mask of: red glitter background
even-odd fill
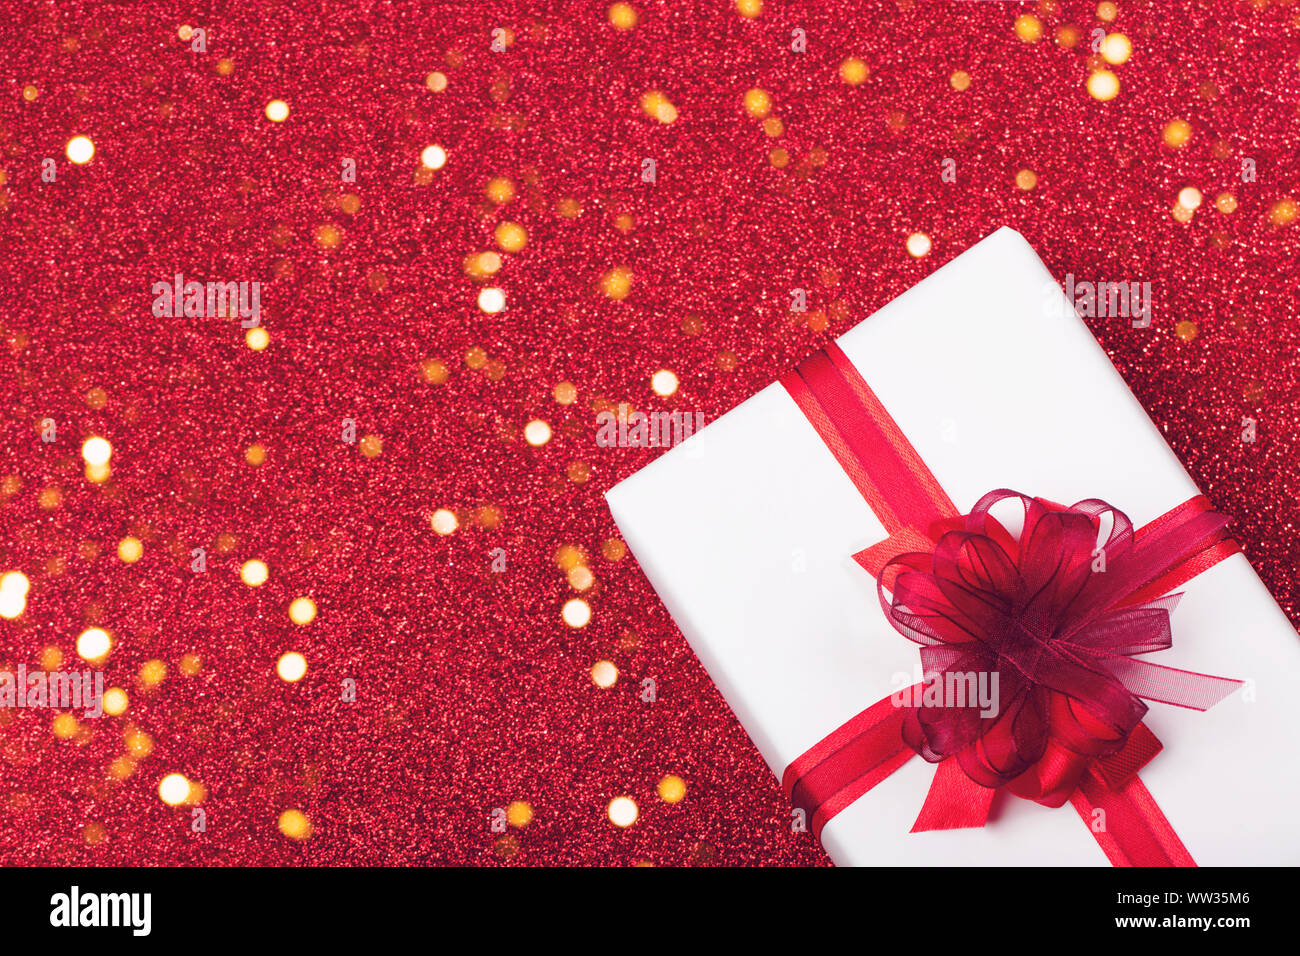
[[[657,452],[596,447],[595,410],[618,403],[721,414],[1001,224],[1020,229],[1056,275],[1153,283],[1152,327],[1096,318],[1089,325],[1205,492],[1227,513],[1256,568],[1293,621],[1297,618],[1297,307],[1300,6],[1290,2],[1119,4],[1112,22],[1095,3],[775,3],[747,18],[731,2],[639,3],[635,28],[615,30],[603,2],[501,3],[33,3],[0,1],[0,400],[0,571],[21,570],[32,582],[24,614],[0,623],[0,665],[35,668],[49,646],[73,669],[77,634],[98,624],[114,635],[105,679],[130,694],[130,708],[56,737],[49,710],[0,713],[0,862],[212,864],[825,864],[808,834],[792,834],[780,790],[629,556],[611,561],[600,545],[616,534],[601,494]],[[267,349],[250,350],[235,319],[153,317],[153,284],[179,273],[190,280],[260,280]],[[520,222],[529,238],[492,279],[509,297],[505,313],[480,312],[465,257],[492,249],[498,221]],[[1124,33],[1133,43],[1113,101],[1088,96],[1093,30]],[[575,594],[556,558],[564,545],[580,548],[593,575],[590,625],[567,628],[559,610]],[[157,782],[175,771],[203,784],[207,831],[191,833],[191,810],[162,803]],[[113,443],[111,480],[88,482],[78,450],[90,434]],[[749,88],[765,89],[784,128],[774,137],[742,102]],[[135,729],[154,743],[124,780],[108,774]],[[375,458],[340,440],[343,419],[383,441]],[[637,801],[639,822],[619,830],[605,816],[615,795]],[[289,840],[276,826],[286,807],[311,819],[311,839]],[[532,822],[494,833],[493,809],[528,803]],[[615,266],[632,272],[630,295],[612,302],[598,280]],[[281,682],[275,661],[292,648],[309,661],[303,681]],[[641,108],[646,91],[661,90],[678,116],[663,124]],[[320,612],[306,628],[290,623],[287,605],[310,595]],[[94,140],[94,160],[74,166],[64,147],[78,133]],[[253,557],[271,568],[264,587],[245,587],[238,569]],[[1185,186],[1206,197],[1188,222],[1171,214]],[[484,196],[490,178],[510,178],[517,195],[499,207]],[[654,395],[649,377],[666,367],[681,379],[671,399]],[[686,781],[685,799],[667,804],[655,791],[665,773]],[[521,435],[529,419],[548,420],[555,435],[535,449]],[[618,665],[619,682],[602,691],[589,675],[601,658]],[[418,177],[422,148],[443,145],[446,167]],[[845,57],[862,58],[870,78],[853,86],[839,76]],[[454,535],[434,534],[429,515],[445,507],[460,519]],[[928,257],[911,259],[903,243],[918,230],[934,241]],[[1190,139],[1171,149],[1161,133],[1176,118],[1190,124]],[[162,683],[144,688],[138,671],[154,658],[168,667]],[[135,564],[116,557],[127,534],[145,544]],[[205,29],[206,53],[179,38],[182,24]],[[265,105],[278,97],[292,108],[285,123],[268,122]],[[809,290],[809,314],[790,313],[792,287]],[[1014,26],[1026,14],[1043,26],[1027,43]],[[207,573],[189,570],[193,547],[208,549]],[[1241,441],[1244,416],[1258,420],[1258,441]],[[428,382],[429,359],[445,362],[446,381]],[[573,404],[552,397],[560,381],[577,387]],[[356,183],[340,181],[342,159],[356,159]],[[657,183],[640,181],[644,158],[656,160]],[[344,678],[357,681],[357,702],[340,701]],[[657,701],[639,699],[643,678],[656,680]],[[57,423],[57,442],[39,440],[44,418]],[[202,657],[198,674],[181,672],[184,654]],[[956,160],[956,182],[940,180],[943,159]],[[791,52],[794,29],[806,31],[807,52]]]

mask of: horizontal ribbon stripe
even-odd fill
[[[819,838],[825,822],[864,794],[914,755],[901,736],[903,709],[895,704],[892,694],[857,715],[800,757],[787,768],[783,776],[783,789],[794,806],[806,811],[814,837]]]

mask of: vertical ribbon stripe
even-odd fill
[[[1195,862],[1140,779],[1134,775],[1121,788],[1112,788],[1093,770],[1081,780],[1079,787],[1071,797],[1071,802],[1113,866],[1171,866],[1194,867]]]
[[[822,352],[816,353],[781,380],[891,536],[910,527],[925,532],[934,521],[958,515],[956,508],[900,430],[839,347],[832,343]]]

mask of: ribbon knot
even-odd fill
[[[1242,682],[1171,668],[1142,658],[1172,645],[1170,614],[1180,596],[1170,591],[1240,549],[1224,531],[1228,521],[1199,496],[1137,530],[1125,513],[1095,498],[1068,507],[1003,489],[987,493],[968,514],[962,516],[846,356],[832,343],[781,381],[885,526],[890,537],[853,557],[876,578],[881,607],[894,629],[919,645],[925,681],[877,703],[814,746],[789,766],[782,781],[793,802],[811,811],[814,831],[915,754],[937,765],[935,778],[912,831],[985,825],[995,792],[1003,791],[1056,808],[1069,801],[1090,825],[1099,811],[1110,823],[1089,829],[1116,865],[1195,865],[1136,774],[1162,747],[1143,723],[1148,699],[1204,711],[1231,693]],[[1008,499],[1021,505],[1020,533],[1014,536],[990,511]]]
[[[1056,807],[1067,799],[1089,760],[1121,752],[1147,711],[1142,696],[1205,711],[1238,687],[1240,682],[1166,667],[1136,657],[1173,646],[1169,616],[1179,594],[1135,603],[1129,600],[1161,575],[1220,540],[1228,519],[1206,509],[1174,524],[1167,535],[1135,537],[1129,517],[1103,502],[1091,499],[1066,508],[1001,489],[985,495],[965,519],[965,530],[945,532],[931,551],[905,553],[890,560],[878,575],[881,606],[898,632],[920,645],[927,678],[942,687],[961,686],[972,677],[997,690],[995,705],[925,694],[923,705],[908,708],[903,727],[904,740],[925,760],[937,763],[952,757],[971,780],[989,789],[1013,784],[1013,791]],[[1010,498],[1023,508],[1023,526],[1018,538],[994,529],[993,507]],[[1052,772],[1020,780],[1050,754],[1062,757],[1052,761]],[[891,594],[883,582],[890,566],[897,568]],[[1103,537],[1103,516],[1111,517],[1109,533]]]

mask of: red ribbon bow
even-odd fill
[[[1239,687],[1241,682],[1160,666],[1140,657],[1172,646],[1169,614],[1180,596],[1169,591],[1240,549],[1223,531],[1228,521],[1199,496],[1136,531],[1125,514],[1096,499],[1066,507],[1004,490],[990,492],[962,517],[847,357],[833,344],[782,379],[783,383],[890,533],[887,540],[854,556],[877,579],[882,606],[893,627],[921,646],[924,682],[877,703],[810,749],[787,768],[782,785],[794,803],[810,812],[814,831],[916,754],[939,766],[913,831],[983,826],[998,789],[1056,808],[1070,800],[1115,865],[1195,865],[1136,774],[1162,747],[1142,722],[1146,698],[1204,711]],[[1017,499],[1024,511],[1023,529],[1015,538],[989,512],[1005,499]]]

